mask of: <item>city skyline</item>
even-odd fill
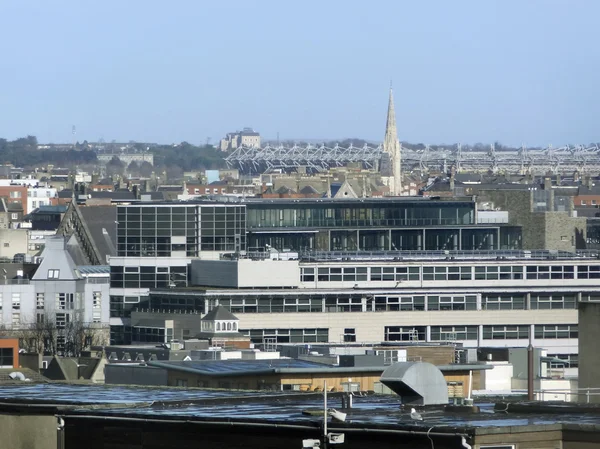
[[[593,34],[594,19],[600,7],[593,1],[458,2],[451,5],[436,1],[415,5],[380,1],[367,5],[360,2],[304,3],[300,6],[265,1],[255,5],[232,1],[210,4],[182,1],[173,6],[151,1],[90,5],[67,1],[0,5],[0,14],[8,19],[2,31],[0,81],[5,88],[0,123],[0,136],[11,139],[35,134],[41,142],[64,142],[89,140],[204,143],[209,136],[213,144],[227,133],[250,125],[268,139],[334,140],[352,138],[383,142],[389,82],[393,79],[399,140],[437,144],[499,142],[509,145],[540,146],[598,142],[593,111],[600,95],[594,76],[600,61]]]

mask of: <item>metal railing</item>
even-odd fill
[[[590,403],[592,396],[600,396],[600,388],[594,387],[588,388],[564,389],[542,389],[534,390],[534,396],[535,400],[539,401],[562,400],[566,402],[579,402]],[[527,395],[527,390],[521,389],[511,390],[515,394],[520,394]],[[583,397],[582,401],[578,400]]]
[[[91,284],[105,284],[110,283],[110,277],[103,277],[99,278],[93,277],[86,277],[86,283]]]
[[[24,279],[2,279],[4,278],[0,279],[0,285],[29,285],[31,280],[23,278]]]
[[[562,260],[587,259],[600,259],[600,250],[584,250],[573,252],[546,250],[451,250],[422,251],[320,251],[300,252],[300,261],[314,261],[375,260],[431,260],[435,259],[444,260],[448,259],[453,260]]]

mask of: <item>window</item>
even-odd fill
[[[384,355],[384,365],[390,365],[397,362],[402,361],[406,361],[406,351],[402,351],[398,350],[376,350],[375,353],[377,355]]]
[[[496,294],[484,294],[482,297],[482,308],[485,310],[521,310],[525,309],[526,303],[524,294],[512,294],[514,295],[506,294],[502,295]]]
[[[453,266],[449,267],[443,266],[437,266],[433,267],[423,267],[423,280],[426,281],[466,280],[472,280],[472,270],[470,266]]]
[[[550,365],[551,368],[578,368],[578,354],[548,354],[547,357],[556,359],[560,359],[563,363],[557,362],[551,362]]]
[[[356,342],[356,333],[355,328],[345,328],[344,331],[343,338],[343,342]]]
[[[426,337],[426,326],[404,326],[406,327],[398,326],[386,326],[384,329],[384,341],[425,341]]]
[[[478,336],[478,326],[431,326],[431,341],[447,341],[470,340],[477,340]]]
[[[181,387],[186,387],[188,386],[188,382],[187,379],[176,379],[176,386]]]
[[[307,267],[305,268],[301,268],[301,282],[314,282],[315,278],[314,271],[316,269]]]
[[[260,343],[262,344],[269,341],[276,343],[316,343],[329,342],[329,329],[325,328],[311,328],[307,329],[264,329],[240,330],[240,333],[249,336],[253,343]]]
[[[72,310],[74,307],[74,295],[71,293],[56,293],[56,309],[61,310]]]
[[[493,326],[483,326],[483,339],[503,340],[514,339],[525,339],[529,338],[529,326],[525,325],[518,326],[516,325],[495,325]]]
[[[559,339],[574,338],[578,338],[578,327],[575,323],[571,325],[536,325],[534,334],[535,338],[546,339]]]
[[[466,296],[428,296],[428,310],[477,310],[477,297],[473,295]]]
[[[60,270],[56,269],[49,269],[48,272],[48,279],[59,279],[59,274]]]
[[[56,313],[55,317],[57,330],[58,329],[63,329],[67,326],[65,325],[70,322],[70,318],[69,314],[65,313]]]
[[[101,308],[102,292],[100,291],[94,291],[93,294],[93,309],[99,309]]]
[[[418,281],[420,276],[420,267],[399,267],[387,266],[385,267],[372,267],[371,270],[370,280],[373,281]]]
[[[600,279],[600,265],[596,265],[594,266],[578,266],[578,273],[577,275],[579,279]]]
[[[581,200],[581,205],[583,206],[587,205],[587,201],[585,200]]]
[[[15,310],[20,310],[20,303],[21,297],[20,293],[12,293],[12,309]]]
[[[523,279],[523,266],[512,266],[504,265],[500,266],[494,265],[496,266],[481,266],[475,267],[475,280],[512,280],[510,279],[518,280]]]
[[[18,213],[11,213],[11,219],[13,220],[17,220],[19,217]]]
[[[6,247],[10,247],[10,243],[8,242],[4,242],[3,246],[6,248]]]
[[[19,326],[20,324],[20,313],[18,312],[13,312],[12,315],[12,326],[15,327]]]
[[[515,445],[480,445],[479,448],[482,449],[515,449]]]
[[[575,294],[532,294],[530,300],[530,306],[532,310],[541,309],[577,309],[577,299]]]
[[[0,348],[0,368],[13,368],[13,360],[14,356],[13,352],[13,348]]]
[[[11,191],[10,194],[10,198],[21,198],[21,192],[19,191]]]
[[[591,205],[597,205],[597,200],[591,200]]]
[[[425,311],[425,296],[376,296],[374,299],[374,311]]]
[[[537,279],[541,280],[554,279],[574,279],[574,266],[527,266],[526,269],[527,275],[527,279]]]
[[[45,304],[44,293],[36,293],[36,309],[38,310],[42,310],[45,308]]]

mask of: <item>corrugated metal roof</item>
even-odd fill
[[[77,267],[82,275],[91,274],[110,274],[110,266],[106,265],[81,265]]]

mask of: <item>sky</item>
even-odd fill
[[[597,107],[600,102],[600,47],[596,30],[600,9],[598,0],[388,0],[172,0],[105,0],[99,1],[63,0],[0,0],[0,137],[12,139],[35,134],[40,142],[73,142],[72,127],[76,126],[76,140],[137,141],[165,143],[216,141],[230,131],[252,126],[266,139],[331,139],[358,138],[381,142],[384,135],[389,85],[393,83],[399,139],[406,142],[435,144],[497,142],[510,145],[565,145],[600,141]]]

